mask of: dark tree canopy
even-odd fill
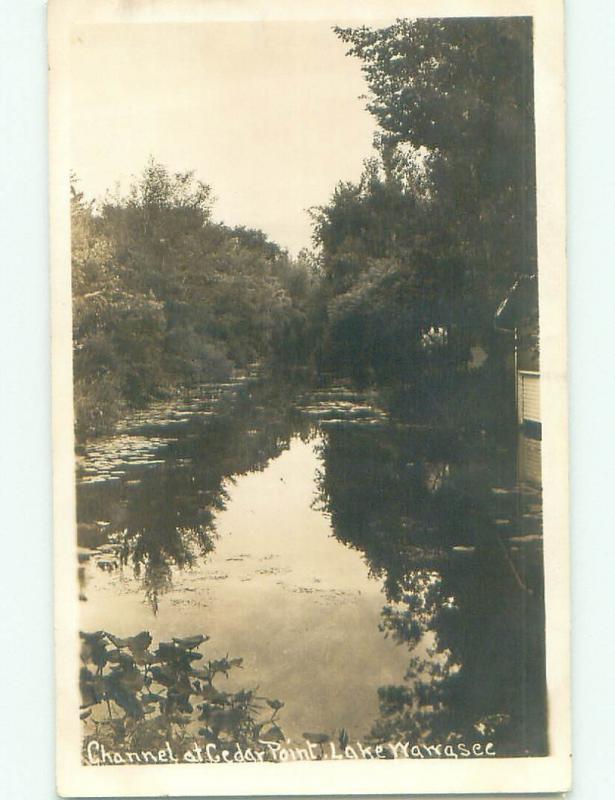
[[[501,299],[519,275],[536,274],[536,248],[532,44],[531,19],[521,18],[399,20],[387,28],[335,28],[337,35],[350,46],[348,54],[360,59],[370,92],[367,107],[379,122],[375,156],[367,161],[359,183],[339,183],[328,204],[313,210],[315,243],[319,248],[328,294],[328,348],[334,368],[352,369],[366,378],[413,380],[438,366],[467,365],[472,346],[497,347],[493,339],[493,315]]]
[[[449,220],[465,229],[472,245],[472,236],[492,243],[493,258],[499,261],[495,269],[515,273],[535,273],[535,196],[534,117],[531,17],[400,20],[384,29],[355,28],[335,29],[340,38],[351,45],[348,53],[359,58],[371,93],[367,108],[376,116],[388,146],[406,144],[417,150],[423,148],[432,171],[434,191],[445,213],[458,219]]]

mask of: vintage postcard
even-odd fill
[[[570,784],[563,11],[559,0],[341,0],[289,3],[276,0],[52,0],[49,11],[58,791],[68,797],[542,793],[566,791]]]

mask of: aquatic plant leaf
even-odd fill
[[[250,690],[241,690],[234,694],[233,698],[234,702],[240,703],[244,704],[252,702],[254,698],[254,691]]]
[[[142,631],[135,636],[128,639],[128,645],[131,650],[146,650],[151,645],[152,641],[152,637],[149,631]]]
[[[183,653],[183,659],[190,661],[201,660],[204,656],[198,652],[188,651]]]
[[[241,666],[243,659],[230,659],[226,657],[221,659],[215,660],[209,662],[209,668],[214,674],[219,672],[225,674],[228,678],[228,673],[232,668],[234,666]],[[233,663],[238,662],[240,663]]]
[[[146,693],[141,696],[141,701],[143,705],[151,705],[155,703],[159,703],[164,701],[165,697],[160,694],[151,692],[153,693]]]
[[[173,642],[160,642],[156,651],[156,655],[163,661],[173,661],[177,659],[182,652]]]
[[[215,674],[209,669],[200,669],[192,668],[190,675],[201,680],[207,681],[211,681]]]
[[[123,667],[129,668],[133,666],[134,662],[132,656],[118,649],[114,649],[116,650],[107,651],[107,660],[109,663],[118,664]]]
[[[142,705],[131,684],[131,678],[126,676],[123,670],[118,670],[113,672],[105,678],[105,684],[107,697],[112,700],[130,716],[139,719],[143,717],[144,713]]]
[[[79,635],[81,639],[88,643],[94,643],[99,641],[107,635],[104,631],[100,630],[98,631],[89,633],[80,631]]]
[[[276,725],[273,725],[261,732],[260,736],[263,740],[268,741],[282,742],[285,741],[285,737],[280,727]]]
[[[208,728],[200,728],[197,733],[204,738],[206,742],[212,743],[216,743],[218,740],[216,735]]]
[[[128,640],[117,637],[110,633],[106,633],[107,637],[112,644],[113,644],[115,648],[119,649],[128,647]]]
[[[194,636],[183,638],[179,638],[173,637],[173,642],[180,647],[186,649],[190,650],[196,647],[209,640],[209,637],[205,635],[200,634]]]
[[[155,654],[158,659],[169,664],[172,664],[181,670],[188,672],[191,668],[191,661],[200,660],[203,658],[202,654],[194,651],[185,649],[176,643],[160,643],[158,648]]]
[[[208,684],[201,687],[200,691],[197,692],[205,701],[220,705],[227,703],[228,699],[228,695],[216,689],[214,686]]]
[[[80,671],[80,676],[79,683],[81,698],[81,707],[84,708],[98,704],[103,699],[104,693],[104,687],[101,683],[99,676],[95,676],[87,667],[82,667]]]
[[[141,665],[154,663],[155,659],[152,654],[148,653],[148,648],[151,644],[152,638],[148,631],[143,631],[133,637],[129,637],[122,639],[110,633],[106,634],[111,643],[118,649],[128,648],[136,662]]]
[[[190,694],[191,690],[190,686],[187,690],[183,687],[176,687],[170,687],[167,693],[167,705],[166,703],[167,712],[174,710],[178,710],[187,714],[191,714],[194,709],[190,701]]]
[[[118,676],[117,680],[126,688],[135,692],[139,692],[144,687],[144,677],[139,669],[133,665],[127,669],[125,668],[117,670],[113,670],[111,674]]]
[[[83,662],[86,663],[90,662],[96,665],[100,670],[104,667],[108,660],[107,643],[104,639],[105,632],[99,631],[92,634],[87,634],[80,631],[80,636],[82,640],[81,651],[80,655]]]
[[[155,666],[151,668],[151,673],[154,680],[163,685],[169,687],[174,685],[177,678],[175,670],[168,665],[163,665],[161,666]]]
[[[215,733],[222,731],[233,733],[237,727],[242,721],[244,717],[244,713],[242,709],[238,708],[232,708],[224,710],[213,709],[208,716],[208,721],[210,726]]]

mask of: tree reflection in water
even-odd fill
[[[155,527],[135,529],[126,529],[115,538],[119,545],[120,562],[124,566],[132,564],[135,576],[141,578],[146,598],[155,613],[158,609],[159,596],[172,589],[172,566],[182,569],[192,567],[198,557],[206,557],[215,548],[215,529],[209,530],[202,525],[192,528],[160,524]]]
[[[534,548],[512,560],[510,540],[521,531],[513,447],[499,447],[481,436],[467,439],[461,434],[390,426],[384,429],[330,429],[321,448],[323,467],[319,476],[319,503],[330,516],[335,535],[347,545],[362,552],[372,575],[382,580],[387,603],[382,610],[381,631],[409,649],[409,661],[404,683],[379,688],[380,716],[370,731],[375,741],[402,739],[429,744],[491,740],[500,755],[544,754],[547,750],[545,724],[544,627],[541,548]]]
[[[396,642],[407,645],[411,653],[405,678],[407,686],[385,686],[378,689],[382,718],[376,722],[371,735],[378,741],[393,741],[402,737],[414,742],[435,743],[449,741],[452,731],[448,714],[451,691],[455,677],[462,667],[455,659],[450,649],[442,647],[437,630],[437,619],[448,613],[457,611],[452,597],[444,597],[442,590],[442,580],[438,572],[421,569],[410,572],[403,581],[400,601],[383,607],[381,629],[387,635],[392,635]]]
[[[309,435],[309,424],[294,413],[289,403],[288,386],[259,383],[245,386],[231,402],[204,421],[196,419],[183,428],[180,437],[170,439],[164,462],[154,470],[140,470],[138,480],[127,480],[80,486],[78,494],[78,518],[80,522],[80,545],[91,546],[87,535],[93,520],[106,520],[103,548],[111,555],[102,564],[132,567],[136,576],[140,578],[145,595],[152,609],[156,612],[160,596],[171,589],[174,568],[190,568],[198,558],[206,557],[215,548],[215,515],[224,509],[228,498],[226,484],[237,476],[262,470],[288,447],[293,434]],[[149,433],[145,423],[138,433]],[[155,428],[156,436],[161,434],[159,422]],[[175,437],[172,429],[168,436]]]

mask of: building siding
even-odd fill
[[[518,376],[518,420],[520,424],[526,421],[541,423],[540,395],[540,376],[538,372],[519,371]]]

